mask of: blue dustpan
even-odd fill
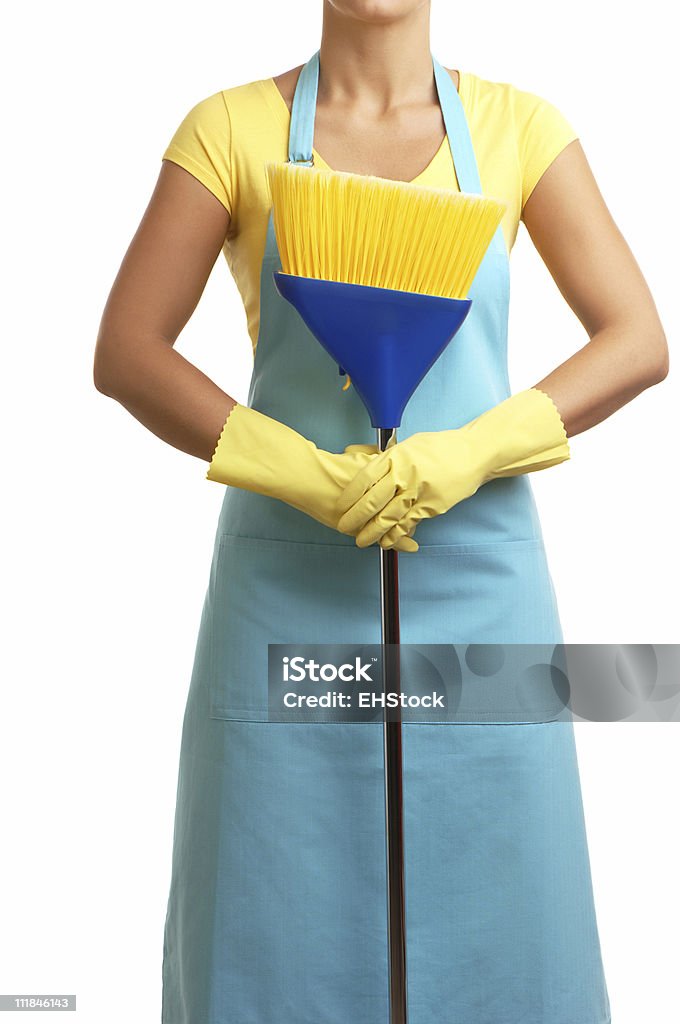
[[[352,383],[367,409],[373,428],[398,428],[407,403],[419,384],[463,323],[471,305],[471,299],[453,299],[390,289],[296,276],[274,271],[274,281],[279,294],[295,307],[314,336],[338,364],[342,372],[348,373]]]

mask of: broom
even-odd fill
[[[505,202],[488,197],[347,172],[318,169],[304,164],[269,162],[265,166],[273,208],[274,229],[283,270],[273,272],[277,291],[296,308],[311,331],[348,377],[343,390],[352,382],[368,411],[381,453],[396,442],[396,431],[410,396],[465,320],[471,304],[467,293],[506,208]],[[400,693],[398,551],[380,548],[384,755],[390,1024],[407,1024],[407,1008],[401,715],[398,707],[387,715],[389,693]]]

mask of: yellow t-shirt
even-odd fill
[[[213,94],[192,107],[177,128],[162,157],[182,166],[206,186],[230,212],[231,221],[223,252],[244,303],[249,334],[255,351],[259,327],[260,272],[270,207],[264,165],[267,161],[287,160],[290,115],[287,104],[272,77],[239,85]],[[507,83],[489,81],[470,72],[460,71],[459,92],[471,135],[483,193],[505,200],[508,207],[501,226],[509,253],[514,243],[523,207],[539,179],[561,150],[578,136],[564,115],[549,101]],[[446,137],[434,158],[414,181],[427,186],[457,188],[454,165]],[[315,166],[329,167],[314,149]]]

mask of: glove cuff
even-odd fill
[[[313,443],[288,426],[248,406],[236,403],[223,426],[206,474],[206,479],[276,497],[289,497],[299,474],[303,474],[310,456],[315,449]]]
[[[495,478],[513,476],[551,467],[569,459],[570,451],[566,430],[558,410],[550,396],[536,387],[513,395],[479,417],[470,424],[474,444],[487,453],[482,468],[484,482]]]

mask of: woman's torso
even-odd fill
[[[284,423],[325,450],[339,452],[348,444],[375,441],[366,411],[354,388],[344,392],[338,369],[298,314],[277,292],[272,274],[282,266],[269,210],[260,276],[261,313],[248,404],[262,413]],[[469,293],[473,306],[463,325],[413,393],[401,418],[400,437],[422,430],[442,430],[460,426],[509,396],[506,353],[509,288],[508,253],[501,228],[496,232],[479,267]],[[419,537],[426,546],[520,543],[540,544],[540,528],[527,479],[515,478],[492,481],[475,498],[420,526]],[[435,77],[441,118],[448,132],[432,162],[417,177],[418,183],[437,177],[442,187],[472,193],[484,191],[465,110],[451,74],[436,62]],[[223,503],[220,533],[299,543],[351,544],[351,540],[282,505],[230,489]],[[315,146],[319,64],[317,54],[295,83],[295,104],[292,115],[273,79],[266,83],[288,115],[289,137],[286,141],[286,158],[324,163]]]
[[[296,67],[279,76],[250,81],[212,94],[194,105],[177,128],[163,154],[195,175],[230,210],[231,222],[223,252],[243,302],[253,353],[257,344],[260,316],[260,276],[270,204],[264,168],[266,160],[287,160],[290,123],[290,105],[300,69]],[[501,226],[508,254],[517,236],[523,204],[548,164],[576,133],[561,112],[544,98],[508,83],[488,80],[468,71],[449,72],[460,97],[474,149],[483,192],[501,198],[508,206]],[[410,135],[414,145],[417,137],[419,150],[385,176],[408,178],[397,171],[418,169],[435,153],[415,179],[422,185],[456,188],[455,170],[449,146],[443,136],[442,116],[433,107],[427,133]],[[324,127],[325,113],[319,108],[318,150],[314,160],[324,167],[323,153],[330,161],[343,148]],[[380,157],[373,154],[371,168],[387,171],[396,151],[390,145]],[[353,131],[354,145],[352,168],[360,171],[361,147]],[[385,138],[370,141],[376,150],[384,147]],[[346,142],[350,128],[343,129]]]

